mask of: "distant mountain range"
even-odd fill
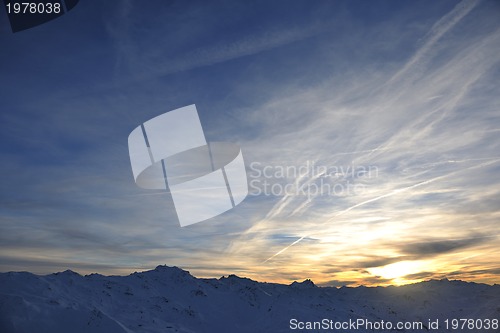
[[[443,280],[433,280],[416,284],[397,287],[366,287],[348,288],[318,287],[310,280],[289,285],[258,282],[232,275],[218,279],[206,279],[196,278],[178,267],[159,266],[155,269],[126,276],[106,276],[95,274],[83,276],[71,271],[42,276],[24,272],[0,273],[0,333],[81,333],[198,332],[270,333],[289,332],[472,332],[500,332],[497,325],[500,317],[500,286]],[[474,319],[473,329],[460,329],[464,321],[452,321],[456,319]],[[453,331],[453,325],[458,323],[459,327]]]

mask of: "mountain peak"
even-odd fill
[[[294,281],[290,286],[294,287],[303,288],[312,288],[317,287],[311,279],[307,279],[301,282]]]
[[[59,272],[53,273],[53,275],[70,276],[80,276],[80,274],[69,269],[66,270],[61,272]]]
[[[152,271],[161,272],[177,272],[186,274],[190,274],[190,272],[176,266],[159,265]]]

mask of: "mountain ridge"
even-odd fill
[[[500,314],[500,285],[492,285],[456,280],[434,280],[401,286],[375,287],[331,287],[317,286],[309,279],[287,285],[283,284],[260,282],[234,275],[223,276],[219,278],[197,278],[181,268],[159,265],[155,269],[131,274],[126,276],[93,274],[81,275],[70,270],[44,275],[37,275],[27,272],[14,272],[0,273],[0,332],[11,333],[35,332],[39,333],[80,332],[115,332],[120,333],[165,332],[292,332],[290,320],[294,319],[305,322],[312,322],[325,319],[341,322],[363,318],[377,322],[383,321],[419,321],[428,325],[429,320],[443,320],[467,316],[471,318],[498,318]],[[358,328],[355,332],[373,332]]]
[[[500,286],[500,284],[495,283],[491,284],[481,282],[469,281],[457,279],[450,279],[446,278],[440,279],[430,279],[418,282],[399,285],[375,286],[371,286],[361,285],[353,287],[347,285],[337,286],[324,284],[316,285],[312,279],[308,278],[301,281],[296,280],[288,284],[273,282],[260,281],[245,277],[243,277],[233,274],[224,275],[219,278],[209,278],[197,277],[193,275],[189,271],[177,266],[159,265],[153,269],[142,271],[136,271],[127,275],[106,275],[98,273],[82,274],[79,273],[70,269],[67,269],[63,271],[45,274],[38,274],[27,271],[16,271],[0,272],[0,275],[5,274],[19,274],[24,273],[37,276],[60,275],[69,274],[78,275],[83,277],[94,276],[110,277],[119,276],[123,277],[141,274],[154,271],[161,271],[165,269],[176,269],[186,273],[197,279],[204,280],[217,279],[219,280],[225,278],[235,277],[239,279],[246,279],[255,282],[260,283],[284,285],[288,285],[288,286],[312,283],[312,286],[322,288],[357,288],[361,287],[366,288],[376,288],[401,287],[432,282],[440,282],[461,283],[481,285],[492,286]]]

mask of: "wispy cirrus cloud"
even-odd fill
[[[462,209],[464,204],[471,209],[477,201],[490,202],[498,191],[478,179],[491,180],[500,160],[493,147],[498,147],[498,137],[489,130],[499,118],[495,114],[496,105],[488,94],[475,94],[478,88],[491,81],[498,63],[494,55],[500,49],[500,30],[486,25],[487,33],[458,39],[453,31],[469,26],[483,13],[473,11],[479,2],[465,2],[459,4],[431,27],[420,47],[399,70],[375,73],[360,85],[355,73],[348,81],[355,84],[339,86],[338,82],[324,82],[319,86],[288,92],[288,96],[268,102],[255,114],[266,115],[258,124],[269,129],[264,138],[255,139],[255,145],[267,145],[258,158],[272,165],[296,165],[298,155],[302,163],[309,160],[325,166],[352,165],[377,165],[379,173],[376,179],[358,179],[367,188],[360,194],[332,198],[296,196],[283,196],[275,205],[268,216],[252,227],[228,249],[229,253],[256,253],[255,248],[267,248],[268,257],[259,252],[255,259],[268,266],[282,267],[291,262],[311,262],[317,265],[333,256],[337,262],[340,256],[351,258],[380,252],[386,265],[406,259],[417,260],[416,256],[400,251],[396,244],[389,246],[382,241],[412,235],[433,237],[435,230],[453,237],[465,237],[470,230],[495,234],[496,214],[489,209],[482,211],[480,225],[473,219],[478,213],[467,214]],[[278,231],[290,235],[291,241],[285,246],[269,241],[268,235]],[[430,247],[451,245],[449,251],[474,253],[472,249],[454,248],[455,240],[426,244]],[[383,223],[351,223],[355,219],[383,216]],[[300,244],[308,236],[319,239],[316,243]],[[354,101],[348,99],[356,89],[360,97]],[[344,155],[335,153],[348,150],[355,152]],[[415,210],[426,211],[420,216],[415,216]],[[312,275],[316,274],[312,265],[307,265]],[[471,111],[479,103],[484,109]],[[278,123],[290,124],[286,131]],[[438,228],[433,225],[437,219],[442,219]],[[339,265],[339,272],[347,267]],[[314,176],[306,181],[315,182]]]
[[[265,19],[260,23],[264,26],[245,33],[237,31],[242,28],[234,26],[240,22],[227,11],[233,10],[221,4],[209,5],[203,3],[191,4],[189,14],[181,14],[175,11],[176,5],[157,8],[162,12],[161,16],[170,21],[150,19],[148,23],[148,29],[141,30],[137,25],[137,18],[131,19],[132,13],[140,12],[139,5],[129,1],[122,4],[116,15],[116,19],[107,25],[109,34],[116,46],[116,53],[118,60],[119,68],[136,79],[149,79],[221,63],[255,54],[309,38],[327,30],[334,25],[326,19],[319,19],[311,21],[304,25],[286,24],[282,25]],[[214,35],[210,23],[213,23],[213,16],[228,14],[219,24],[225,25],[227,30],[234,29],[231,33]],[[137,36],[137,32],[150,42],[151,31],[155,31],[154,38],[158,38],[151,44],[146,44]],[[240,11],[253,11],[252,6],[248,4],[233,5]],[[185,49],[187,43],[190,47],[180,54],[179,49]],[[197,41],[197,45],[189,45],[192,41]]]

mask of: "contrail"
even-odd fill
[[[351,152],[346,152],[336,153],[330,156],[331,157],[343,155],[351,155],[361,153],[371,153],[377,151],[382,151],[390,149],[388,148],[373,148],[375,149],[363,150]]]
[[[285,251],[292,246],[301,241],[305,238],[309,236],[308,235],[300,237],[298,240],[297,240],[292,243],[275,254],[264,261],[262,262],[264,263],[268,262],[270,260],[279,255]]]
[[[284,193],[284,197],[277,203],[273,207],[270,211],[265,218],[266,220],[271,219],[277,216],[286,208],[293,203],[296,196],[290,194]],[[307,175],[302,175],[296,178],[294,184],[297,189],[305,178],[305,182],[301,185],[309,184],[313,182],[321,176],[321,174],[319,174],[307,180]],[[296,208],[292,213],[292,215],[298,212]],[[303,208],[304,204],[304,201],[303,203],[298,206]],[[307,203],[306,199],[305,203]]]
[[[384,198],[392,196],[415,188],[424,185],[449,177],[461,172],[486,166],[500,161],[500,158],[495,160],[491,161],[453,172],[424,181],[418,183],[410,186],[399,189],[394,190],[386,194],[367,200],[352,206],[344,210],[337,213],[331,218],[325,222],[325,224],[331,222],[334,218],[344,214],[356,208],[372,202],[380,200]],[[286,251],[287,249],[303,240],[305,238],[311,236],[311,234],[303,236],[265,260],[263,263],[267,262]]]
[[[423,45],[401,69],[390,79],[388,83],[391,83],[403,76],[404,76],[407,71],[421,60],[425,55],[440,38],[450,30],[465,16],[481,1],[477,0],[464,0],[459,3],[447,14],[437,21],[426,36],[424,37],[425,41]]]

